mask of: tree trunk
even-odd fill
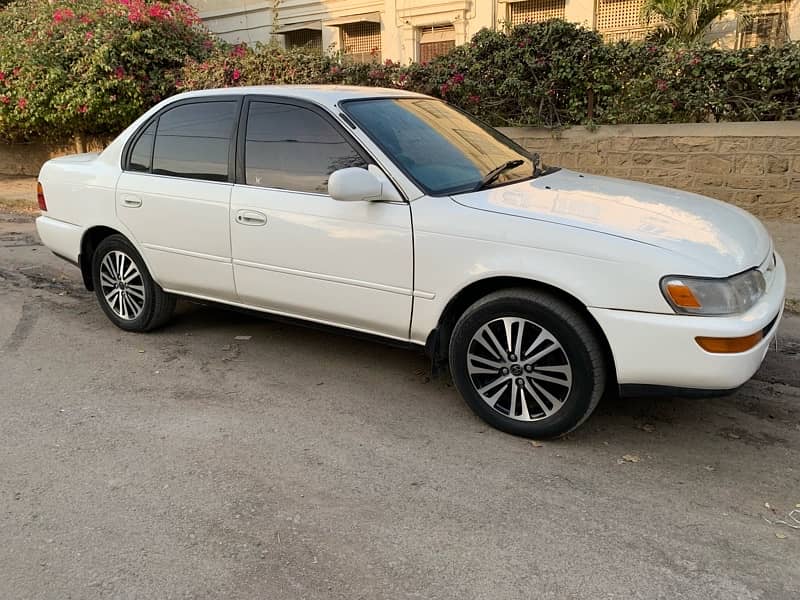
[[[74,136],[75,149],[78,154],[86,153],[86,142],[83,133],[79,133]]]

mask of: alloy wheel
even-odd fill
[[[467,369],[471,382],[481,399],[493,409],[503,415],[519,421],[537,421],[552,416],[564,406],[572,387],[573,374],[569,359],[562,345],[551,332],[535,322],[520,317],[499,317],[481,326],[470,340],[467,356]]]
[[[103,295],[107,304],[116,315],[122,319],[131,321],[137,318],[142,314],[145,304],[145,288],[141,273],[132,258],[123,252],[115,250],[105,255],[100,265],[100,282]]]

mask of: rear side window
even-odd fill
[[[329,175],[339,169],[350,167],[364,167],[368,164],[333,125],[314,111],[293,105],[270,102],[253,101],[249,105],[247,123],[245,154],[245,183],[250,185],[313,193],[327,194]]]
[[[152,172],[156,174],[214,181],[228,181],[229,154],[237,108],[237,101],[220,101],[185,104],[180,105],[161,114],[158,120],[153,157]],[[134,152],[138,149],[138,142]]]
[[[132,171],[143,172],[149,172],[151,168],[152,164],[153,145],[155,136],[156,122],[154,121],[145,129],[136,142],[131,151],[128,169]]]

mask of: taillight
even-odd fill
[[[43,187],[41,183],[37,181],[37,197],[38,205],[41,211],[47,211],[46,199],[43,191]]]

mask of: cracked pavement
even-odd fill
[[[800,501],[800,317],[786,316],[778,344],[755,379],[730,398],[712,399],[605,399],[587,424],[564,440],[535,444],[492,430],[472,414],[446,379],[430,380],[423,354],[183,301],[171,325],[150,335],[130,334],[114,328],[82,285],[78,271],[40,246],[30,215],[0,214],[0,540],[0,598],[461,598],[617,598],[792,599],[800,597],[800,531],[778,524]]]

